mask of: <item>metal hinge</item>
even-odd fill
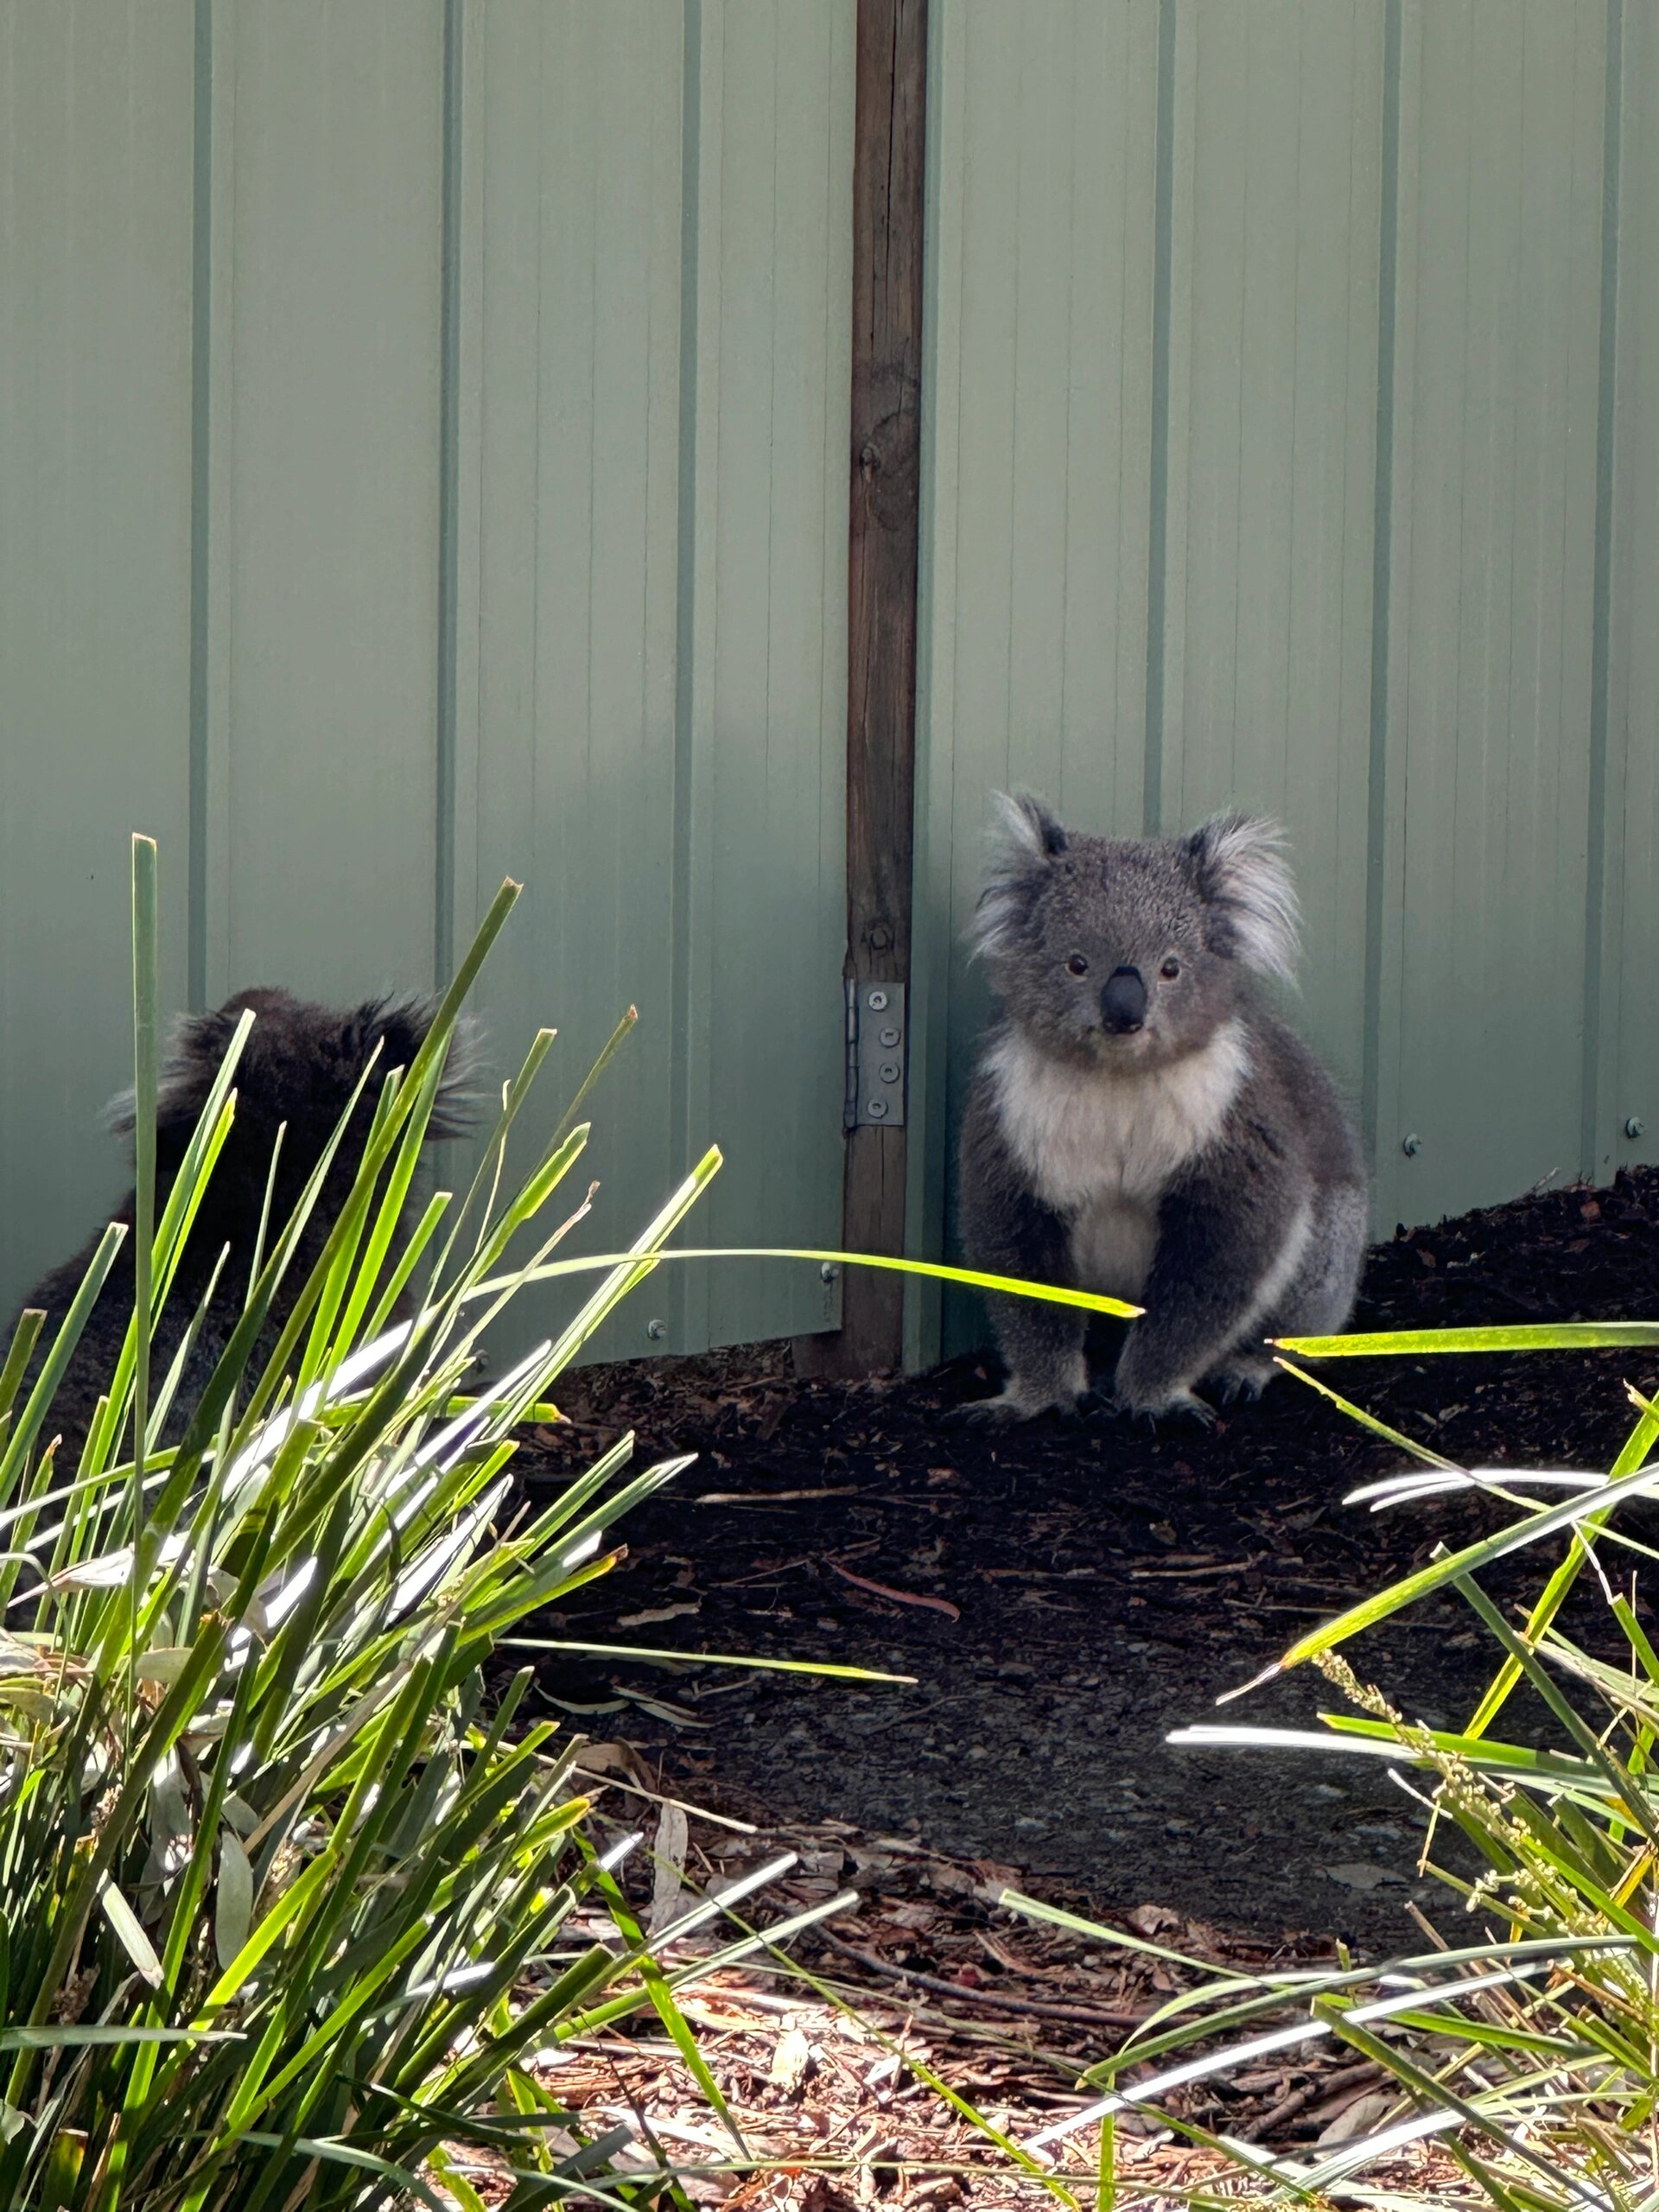
[[[905,1122],[907,1051],[905,985],[893,982],[849,982],[846,983],[846,1055],[843,1125],[848,1131],[860,1125],[900,1127]]]

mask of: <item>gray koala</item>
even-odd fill
[[[961,1140],[959,1200],[969,1262],[988,1271],[1095,1290],[1142,1306],[1116,1370],[1116,1402],[1134,1414],[1215,1416],[1195,1387],[1204,1383],[1225,1399],[1257,1394],[1276,1370],[1261,1347],[1267,1336],[1338,1332],[1351,1313],[1368,1230],[1367,1181],[1357,1135],[1327,1074],[1306,1046],[1259,1004],[1255,975],[1293,975],[1299,912],[1276,826],[1232,813],[1183,837],[1117,841],[1067,832],[1035,799],[999,796],[992,867],[970,932],[1003,1006],[982,1048]],[[1007,1295],[988,1300],[1007,1382],[988,1409],[1019,1419],[1074,1405],[1087,1389],[1084,1312]]]
[[[269,1358],[358,1174],[385,1073],[410,1065],[429,1032],[436,1006],[419,998],[384,997],[340,1011],[299,1000],[282,988],[245,989],[217,1010],[185,1016],[176,1025],[157,1094],[156,1203],[159,1216],[244,1009],[257,1015],[236,1071],[237,1117],[207,1185],[152,1344],[152,1374],[159,1383],[181,1344],[191,1317],[219,1276],[162,1439],[175,1445],[242,1313],[250,1266],[269,1200],[267,1251],[287,1224],[366,1069],[370,1075],[301,1237],[253,1358],[256,1375]],[[136,1297],[129,1241],[94,1305],[54,1399],[47,1433],[60,1435],[60,1465],[74,1467],[125,1338]],[[465,1017],[453,1036],[427,1134],[429,1142],[463,1135],[470,1124],[478,1033]],[[22,1303],[49,1316],[27,1373],[32,1383],[96,1249],[98,1238],[43,1278]],[[134,1134],[134,1103],[130,1091],[111,1104],[111,1125],[128,1140]],[[132,1230],[137,1195],[130,1192],[113,1216]],[[284,1134],[274,1179],[270,1171],[279,1127]]]

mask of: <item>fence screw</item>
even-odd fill
[[[668,1333],[666,1323],[659,1319],[652,1319],[647,1324],[646,1332],[649,1338],[654,1341],[659,1341],[664,1338]]]
[[[821,1281],[827,1284],[834,1283],[838,1278],[840,1269],[835,1262],[823,1262],[820,1268]]]
[[[1645,1124],[1640,1117],[1634,1116],[1627,1117],[1624,1124],[1624,1132],[1626,1137],[1633,1140],[1640,1138],[1645,1132]]]
[[[1421,1149],[1421,1140],[1416,1133],[1409,1133],[1402,1139],[1402,1150],[1408,1158],[1415,1158]]]

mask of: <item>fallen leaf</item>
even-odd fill
[[[678,1805],[670,1803],[663,1807],[654,1847],[654,1880],[647,1933],[655,1937],[681,1914],[683,1890],[683,1869],[689,1839],[689,1824],[685,1812]]]
[[[927,1929],[937,1925],[940,1916],[937,1910],[930,1905],[901,1902],[887,1907],[882,1916],[885,1920],[903,1929],[913,1931]]]
[[[902,1592],[878,1581],[858,1575],[833,1560],[828,1562],[834,1571],[851,1584],[894,1602],[939,1611],[952,1619],[960,1619],[960,1608],[950,1600],[929,1594]]]
[[[758,1491],[733,1493],[717,1492],[697,1494],[690,1501],[696,1505],[742,1506],[767,1506],[785,1503],[813,1501],[861,1495],[858,1487],[818,1487],[772,1491]]]
[[[1326,1866],[1322,1870],[1330,1879],[1345,1887],[1368,1892],[1387,1884],[1404,1884],[1405,1878],[1387,1868],[1366,1862],[1345,1862]]]
[[[1381,2121],[1401,2102],[1398,2089],[1384,2089],[1363,2091],[1341,2109],[1318,2137],[1316,2147],[1322,2149],[1359,2138]]]
[[[771,2082],[790,2094],[795,2094],[814,2069],[814,2052],[805,2035],[797,2027],[789,2027],[779,2037],[774,2048],[768,2076]]]
[[[1144,1936],[1152,1937],[1165,1930],[1179,1927],[1179,1916],[1166,1908],[1154,1904],[1141,1904],[1129,1911],[1124,1916],[1131,1928]]]
[[[710,1721],[701,1719],[683,1707],[637,1689],[625,1688],[619,1685],[624,1697],[639,1709],[678,1728],[705,1729],[713,1725]]]
[[[631,1780],[642,1779],[644,1771],[639,1756],[628,1744],[612,1741],[584,1744],[575,1764],[578,1771],[592,1776],[619,1775]],[[623,1701],[618,1700],[619,1710]]]
[[[615,1624],[620,1629],[632,1629],[664,1623],[677,1618],[698,1614],[702,1609],[699,1602],[678,1602],[619,1618]]]

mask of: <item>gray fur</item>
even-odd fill
[[[242,1314],[261,1220],[270,1203],[265,1255],[292,1215],[366,1070],[367,1077],[253,1354],[252,1373],[261,1372],[355,1180],[386,1074],[410,1065],[430,1029],[436,1006],[421,998],[387,996],[339,1010],[301,1001],[281,988],[245,989],[217,1010],[185,1016],[175,1025],[157,1091],[156,1204],[158,1218],[243,1012],[256,1014],[235,1075],[236,1116],[203,1195],[152,1342],[152,1376],[165,1376],[198,1306],[205,1315],[162,1437],[175,1445]],[[53,1401],[47,1433],[60,1436],[59,1465],[73,1469],[126,1336],[136,1297],[130,1243],[137,1202],[130,1192],[113,1216],[129,1229],[129,1242],[99,1294]],[[464,1019],[453,1033],[426,1135],[431,1142],[464,1134],[473,1117],[478,1033]],[[32,1382],[96,1249],[98,1238],[43,1278],[22,1303],[48,1315],[27,1376]],[[135,1103],[127,1091],[107,1109],[111,1128],[130,1141]]]
[[[1357,1137],[1327,1074],[1306,1046],[1261,1005],[1255,976],[1294,975],[1298,906],[1276,826],[1236,814],[1217,817],[1185,837],[1121,842],[1068,833],[1034,798],[998,797],[990,870],[971,933],[1003,1007],[982,1046],[960,1144],[961,1212],[969,1264],[994,1272],[1099,1291],[1142,1306],[1116,1370],[1117,1402],[1136,1414],[1213,1414],[1198,1385],[1225,1398],[1255,1395],[1275,1371],[1262,1341],[1274,1335],[1336,1333],[1351,1313],[1365,1243],[1369,1198]],[[1008,1379],[995,1409],[1019,1417],[1074,1405],[1087,1386],[1084,1314],[1077,1310],[999,1295],[988,1300]]]

